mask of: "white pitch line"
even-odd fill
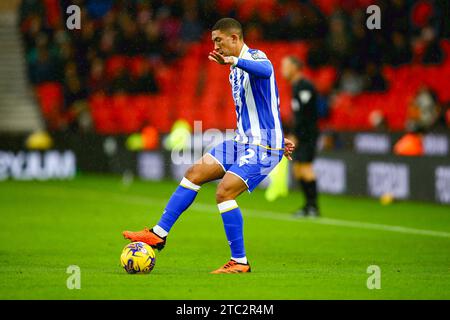
[[[335,219],[322,217],[312,219],[310,218],[306,218],[300,219],[285,215],[287,214],[271,211],[261,211],[253,209],[243,209],[244,216],[249,216],[268,219],[295,222],[306,222],[325,225],[340,226],[345,227],[374,230],[387,231],[409,234],[430,236],[439,237],[450,238],[450,233],[448,232],[422,229],[418,229],[400,226],[388,225],[364,222],[339,219]],[[193,208],[200,211],[206,211],[211,212],[211,210],[216,209],[215,206],[200,204],[194,204]]]
[[[281,212],[269,211],[260,211],[260,210],[244,208],[243,211],[244,216],[248,216],[274,220],[294,222],[302,222],[326,225],[338,226],[352,228],[394,232],[407,234],[428,236],[446,238],[450,238],[450,232],[411,228],[409,227],[381,224],[349,220],[327,218],[323,217],[312,219],[308,218],[298,219]],[[164,206],[167,201],[160,198],[155,198],[136,195],[129,195],[106,191],[96,190],[84,188],[78,188],[76,189],[71,189],[71,195],[78,190],[85,193],[81,194],[86,198],[90,198],[93,193],[101,194],[106,199],[121,202],[127,202],[131,204],[144,205],[157,205]],[[194,203],[191,208],[199,211],[211,213],[218,212],[217,206],[201,203]],[[47,187],[45,188],[54,190],[48,195],[55,196],[55,191],[61,191],[61,188]],[[88,196],[85,192],[89,193]],[[42,189],[38,191],[42,192]]]
[[[450,238],[450,233],[442,231],[438,231],[422,229],[418,229],[400,226],[388,225],[355,221],[344,220],[325,218],[321,218],[315,222],[321,224],[339,226],[353,227],[356,228],[378,230],[389,231],[394,232],[410,234],[430,236],[439,237]]]

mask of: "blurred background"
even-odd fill
[[[450,25],[448,1],[444,0],[244,0],[72,0],[2,0],[0,14],[0,180],[15,179],[22,180],[71,179],[78,173],[113,173],[123,175],[125,180],[137,177],[150,180],[179,179],[187,164],[172,164],[170,152],[181,143],[187,150],[194,148],[179,131],[191,134],[195,119],[201,122],[202,130],[216,128],[224,131],[235,127],[235,113],[227,77],[229,70],[208,61],[207,56],[212,47],[210,28],[221,17],[235,17],[243,24],[246,44],[265,52],[274,65],[279,86],[283,123],[291,122],[291,89],[280,73],[280,62],[285,55],[295,55],[305,62],[305,74],[315,85],[320,95],[318,106],[321,132],[318,157],[315,162],[319,190],[324,193],[362,195],[450,203]],[[366,8],[373,3],[381,7],[381,30],[368,30]],[[73,4],[81,8],[81,30],[68,30],[66,8]]]

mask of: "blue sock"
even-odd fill
[[[162,216],[160,220],[157,225],[164,230],[161,231],[158,227],[157,235],[165,237],[179,217],[193,202],[200,188],[201,187],[194,184],[185,178],[183,178],[180,184],[170,198]]]
[[[235,200],[230,200],[218,204],[219,210],[221,214],[224,225],[225,231],[231,251],[231,257],[239,259],[241,258],[245,258],[246,256],[244,245],[243,232],[243,220],[241,212]]]

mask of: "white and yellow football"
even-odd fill
[[[148,245],[142,242],[133,242],[128,244],[127,244],[123,250],[120,258],[121,264],[125,271],[130,274],[146,274],[151,272],[154,267],[155,263],[155,253],[153,249]]]

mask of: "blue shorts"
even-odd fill
[[[223,168],[224,172],[229,172],[241,178],[247,186],[249,192],[253,191],[267,176],[276,166],[281,160],[283,156],[284,150],[279,150],[269,149],[262,146],[240,143],[233,140],[227,140],[213,148],[208,152]]]

